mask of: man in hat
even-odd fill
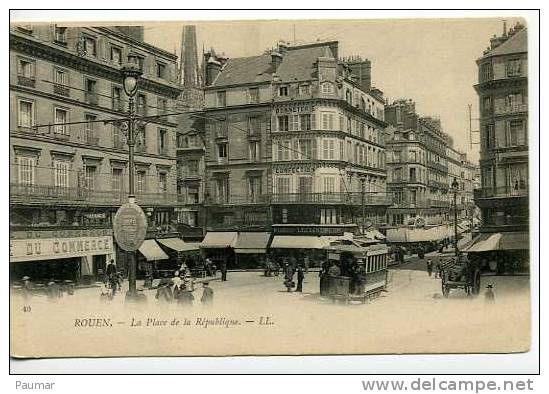
[[[177,299],[177,301],[178,305],[183,306],[191,306],[193,305],[194,297],[192,293],[192,291],[187,288],[182,288],[179,293]]]
[[[485,302],[491,304],[495,302],[495,295],[493,291],[493,286],[492,284],[488,284],[486,288],[488,288],[487,289],[484,295],[485,297]]]
[[[432,275],[433,268],[433,264],[431,259],[428,259],[427,262],[427,271],[430,278]]]
[[[22,294],[25,299],[29,297],[31,295],[31,291],[33,286],[31,280],[30,282],[30,277],[26,276],[23,276],[22,279]]]
[[[56,282],[53,279],[48,282],[47,287],[47,297],[49,301],[51,301],[56,302],[60,295],[59,288],[59,287]]]
[[[302,292],[302,288],[304,279],[304,271],[301,265],[299,265],[297,269],[297,286],[295,291],[298,292]]]
[[[225,258],[224,258],[221,263],[221,276],[222,276],[221,280],[223,281],[227,281],[227,262]]]
[[[213,289],[209,286],[209,282],[203,282],[203,292],[201,298],[202,305],[207,306],[211,306],[213,302],[213,298],[214,294]]]

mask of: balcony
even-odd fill
[[[432,161],[428,161],[427,164],[427,166],[438,170],[442,172],[447,172],[448,170],[447,166],[445,166],[442,164]]]
[[[66,130],[55,130],[54,133],[54,138],[60,140],[66,141],[70,139],[70,133]]]
[[[86,144],[94,146],[99,146],[99,137],[95,136],[92,134],[86,134],[85,137]]]
[[[17,76],[18,80],[18,83],[19,85],[33,88],[35,87],[35,81],[34,77],[28,77],[20,75]]]
[[[127,202],[127,192],[116,190],[89,190],[84,188],[74,187],[60,187],[45,185],[32,185],[10,184],[10,203],[43,204],[51,202],[56,204],[81,205],[112,205],[117,206]],[[173,205],[177,200],[177,195],[169,193],[155,193],[137,192],[136,199],[139,204],[146,205]]]
[[[443,200],[432,199],[428,199],[427,202],[427,203],[429,207],[444,208],[448,208],[452,205],[454,205],[451,202]]]
[[[244,195],[216,196],[212,196],[206,203],[206,205],[234,205],[257,204],[270,204],[270,196],[266,194],[252,196]]]
[[[528,104],[524,104],[520,103],[522,104],[518,104],[506,105],[496,106],[494,112],[497,115],[515,114],[522,113],[527,113],[528,111]]]
[[[373,205],[388,206],[392,204],[392,196],[386,193],[368,192],[364,193],[356,192],[354,193],[285,193],[273,194],[271,200],[273,204],[336,204],[353,205],[357,206],[361,205],[364,198],[364,205]]]
[[[474,189],[474,199],[495,198],[521,197],[528,197],[528,187],[516,188],[509,186],[504,186],[502,187]]]
[[[429,179],[428,186],[432,188],[436,188],[444,190],[448,190],[449,189],[449,185],[443,182],[431,180],[430,181]]]
[[[85,94],[85,101],[89,104],[94,105],[98,105],[98,97],[97,93],[93,92],[86,91]]]
[[[53,90],[55,94],[60,95],[66,97],[70,97],[70,91],[69,87],[62,85],[58,84],[54,84],[53,86]]]

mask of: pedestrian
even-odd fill
[[[488,288],[487,289],[484,295],[485,299],[485,303],[489,304],[493,304],[495,301],[495,295],[492,289],[493,289],[493,285],[492,284],[488,284],[486,288]]]
[[[436,267],[435,280],[437,277],[441,279],[442,277],[442,266],[439,259],[439,261],[437,261]]]
[[[203,285],[203,292],[201,298],[201,302],[205,307],[209,307],[213,304],[213,300],[214,294],[213,289],[209,286],[209,282],[204,282]]]
[[[108,282],[111,289],[111,293],[113,297],[114,297],[119,286],[118,280],[116,272],[114,272],[108,276]]]
[[[111,259],[109,263],[106,268],[106,273],[108,279],[111,275],[112,275],[116,273],[116,266],[114,263],[114,259]]]
[[[190,274],[188,272],[183,279],[184,285],[184,286],[187,290],[194,291],[194,280]]]
[[[55,282],[53,279],[47,284],[47,296],[48,300],[53,302],[57,301],[60,295],[59,294],[59,287]]]
[[[419,259],[423,260],[425,256],[425,254],[424,250],[422,246],[420,246],[418,251],[418,255]]]
[[[433,268],[433,264],[431,260],[429,258],[427,261],[427,271],[430,278],[432,275]]]
[[[341,274],[341,270],[335,261],[333,263],[329,269],[328,270],[328,275],[333,276],[340,276]]]
[[[305,257],[303,259],[304,269],[305,273],[308,273],[309,269],[309,258],[306,254]]]
[[[291,265],[285,262],[284,269],[285,274],[284,279],[284,284],[286,287],[289,293],[294,286],[293,277],[294,273],[293,269]]]
[[[179,292],[177,300],[178,305],[186,307],[191,306],[193,305],[194,297],[192,293],[193,292],[188,289],[183,289]]]
[[[302,292],[302,289],[304,277],[304,273],[303,269],[300,264],[297,269],[297,286],[295,291],[298,292]]]
[[[227,263],[226,259],[223,259],[221,263],[221,276],[222,276],[221,280],[223,281],[227,281]]]

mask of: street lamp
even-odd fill
[[[134,98],[138,89],[138,80],[142,73],[138,64],[137,57],[133,54],[128,54],[128,62],[122,68],[122,73],[124,77],[123,82],[123,87],[129,101],[128,108],[128,127],[127,142],[129,153],[129,193],[128,197],[130,203],[135,203],[135,190],[134,181],[135,173],[134,153],[135,137],[134,132],[135,122],[134,115],[135,111],[134,104]],[[128,252],[128,276],[129,288],[127,298],[135,298],[136,294],[136,264],[135,251]]]
[[[451,186],[453,190],[454,196],[454,246],[455,254],[457,257],[459,253],[458,248],[458,238],[457,217],[457,194],[459,185],[455,176]]]

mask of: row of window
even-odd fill
[[[513,147],[526,146],[527,142],[526,121],[522,119],[517,119],[504,122],[505,128],[503,136],[496,136],[494,124],[485,124],[483,128],[483,132],[481,135],[481,141],[483,149],[493,149],[499,147]]]
[[[28,186],[36,185],[36,157],[21,156],[17,158],[18,165],[17,168],[18,184]],[[70,184],[71,174],[75,172],[69,168],[72,166],[70,161],[60,160],[53,160],[52,164],[53,186],[60,188],[70,188]],[[78,187],[90,191],[96,190],[96,185],[99,174],[96,165],[85,165],[82,173],[78,173]],[[121,192],[125,190],[125,185],[127,181],[127,177],[124,173],[123,168],[111,168],[111,191],[115,191]],[[153,176],[147,174],[147,171],[141,170],[136,170],[135,177],[136,192],[147,192],[148,179]],[[166,172],[159,172],[156,177],[158,186],[158,192],[166,193],[168,189],[168,176]]]
[[[54,106],[53,111],[54,122],[50,130],[57,136],[70,136],[70,119],[70,110],[67,108]],[[27,99],[18,99],[18,126],[22,128],[32,128],[35,124],[35,101]],[[99,131],[100,123],[96,115],[90,114],[84,114],[84,125],[73,125],[73,127],[85,127],[82,134],[85,143],[93,145],[99,145]],[[157,134],[158,154],[167,154],[169,145],[168,130],[159,127]],[[147,134],[145,127],[140,127],[136,133],[136,151],[146,153]],[[124,148],[126,137],[119,126],[113,126],[113,148]]]
[[[71,93],[71,89],[83,90],[85,95],[85,100],[88,104],[99,105],[100,99],[103,95],[99,93],[99,79],[83,76],[83,89],[71,86],[71,71],[54,65],[53,70],[53,93],[60,95],[70,97]],[[35,61],[31,59],[20,57],[18,60],[18,76],[24,78],[18,82],[29,87],[29,80],[30,84],[34,88],[34,81],[36,77],[36,68]],[[123,90],[121,86],[112,84],[110,96],[110,108],[117,111],[126,111],[126,105],[124,105]],[[136,112],[141,115],[146,115],[149,107],[146,93],[138,93],[136,100]],[[166,113],[168,108],[168,99],[161,97],[157,97],[156,110],[159,115]]]
[[[126,62],[123,58],[123,47],[114,43],[104,44],[104,48],[100,48],[98,38],[89,34],[83,33],[78,39],[76,43],[76,50],[79,55],[95,58],[99,57],[99,52],[101,49],[101,57],[109,60],[111,64],[119,66]],[[68,43],[67,38],[67,27],[64,27],[55,25],[54,30],[54,43],[59,44],[66,47]],[[155,63],[154,75],[159,78],[165,79],[169,79],[168,70],[168,65],[161,61],[156,60]],[[145,55],[135,54],[141,71],[146,72],[144,67]],[[21,29],[28,34],[33,34],[33,29],[32,25],[28,25]]]
[[[510,59],[505,62],[505,75],[498,75],[495,77],[517,77],[523,75],[524,72],[523,67],[524,67],[522,59],[518,59]],[[494,68],[492,62],[487,62],[480,65],[480,73],[479,78],[480,82],[490,81],[494,79]]]

